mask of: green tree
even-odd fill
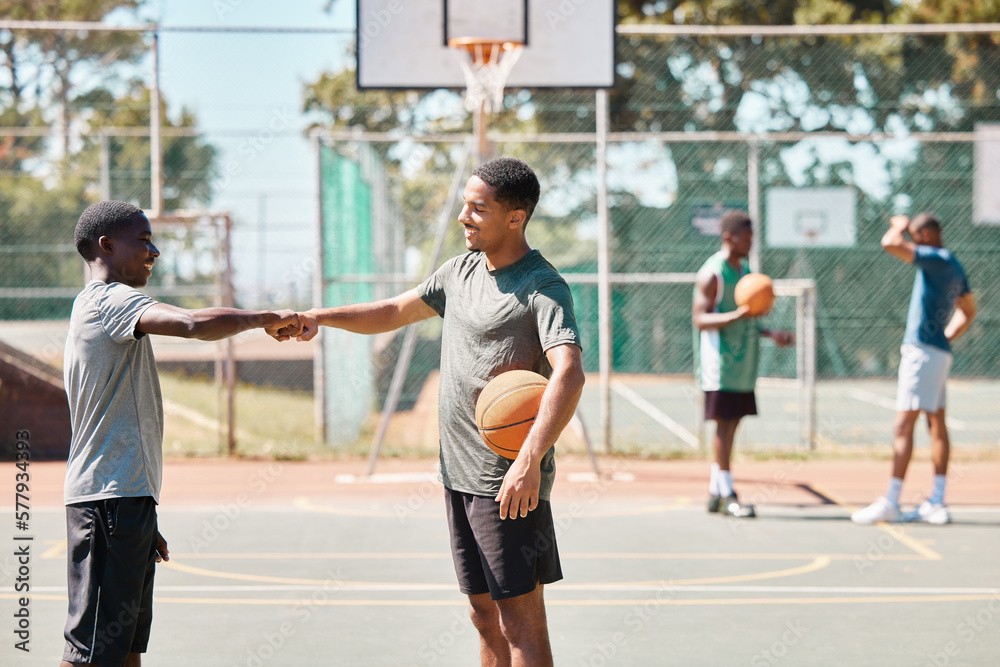
[[[0,38],[0,49],[10,85],[6,99],[0,100],[0,108],[12,108],[19,112],[35,108],[44,108],[49,121],[55,121],[62,128],[61,149],[63,156],[69,153],[70,126],[75,117],[74,111],[85,111],[73,102],[83,91],[76,82],[82,72],[99,73],[113,71],[113,64],[135,64],[147,53],[144,35],[132,32],[78,31],[22,31],[14,30]],[[143,0],[0,0],[0,15],[16,20],[100,21],[113,12],[122,10],[135,12],[144,4]]]
[[[74,225],[84,207],[98,199],[100,192],[101,128],[108,127],[136,127],[141,130],[149,126],[149,89],[140,81],[132,79],[133,68],[148,52],[148,35],[127,32],[0,30],[0,126],[19,128],[61,127],[54,146],[49,136],[0,134],[0,286],[21,288],[78,286],[83,270],[72,243]],[[187,208],[210,202],[217,150],[196,135],[163,137],[165,209]],[[138,13],[145,4],[144,0],[0,0],[0,15],[10,19],[101,21],[114,12]],[[144,205],[149,205],[149,138],[145,136],[108,137],[111,196]],[[71,299],[0,299],[0,317],[7,319],[66,317]],[[197,118],[187,109],[171,115],[165,99],[160,100],[164,128],[195,128]]]

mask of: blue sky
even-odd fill
[[[183,106],[196,112],[199,126],[221,152],[219,162],[223,175],[217,185],[213,208],[233,212],[237,225],[234,240],[236,283],[248,306],[255,305],[257,289],[268,290],[274,306],[284,305],[288,298],[288,275],[302,276],[301,267],[314,256],[316,172],[309,144],[303,133],[309,119],[301,112],[304,84],[314,80],[324,71],[341,69],[346,65],[345,48],[352,36],[345,34],[160,33],[160,84],[173,111]],[[298,0],[279,4],[262,0],[159,0],[150,3],[140,16],[167,26],[242,27],[246,26],[354,28],[354,2],[335,0],[327,12],[328,0]],[[309,294],[309,285],[301,277],[292,290],[301,297]],[[259,231],[262,220],[266,231],[262,237]]]

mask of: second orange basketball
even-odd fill
[[[479,432],[485,444],[494,452],[511,460],[515,459],[535,420],[548,380],[540,374],[525,370],[516,370],[503,373],[492,379],[481,392],[476,409],[476,421]]]
[[[765,315],[769,312],[773,306],[775,299],[772,280],[769,276],[759,273],[751,273],[742,277],[735,287],[734,297],[738,306],[746,305],[749,310],[749,314],[754,317]]]

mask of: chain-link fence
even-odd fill
[[[599,370],[598,287],[590,278],[599,270],[597,138],[606,130],[611,274],[691,274],[720,246],[714,227],[722,208],[747,208],[757,222],[753,264],[777,279],[810,279],[816,282],[816,437],[820,447],[889,441],[896,370],[914,270],[886,255],[878,245],[891,214],[932,210],[943,220],[944,242],[964,265],[979,305],[979,317],[955,349],[951,405],[956,445],[998,445],[988,406],[996,404],[1000,361],[996,295],[1000,226],[980,214],[985,191],[977,184],[996,145],[989,126],[1000,121],[1000,48],[991,34],[777,35],[642,35],[623,25],[618,36],[618,82],[609,96],[608,128],[598,128],[595,94],[585,91],[508,91],[504,109],[490,122],[496,153],[524,158],[539,174],[544,194],[528,230],[529,239],[572,283],[588,372]],[[165,208],[257,210],[234,218],[235,304],[251,308],[296,307],[380,298],[409,288],[430,270],[438,217],[458,215],[446,199],[472,123],[456,93],[328,93],[318,84],[308,91],[309,113],[279,111],[262,128],[199,131],[194,117],[172,116],[162,140]],[[84,206],[106,195],[148,205],[149,190],[148,96],[134,95],[134,124],[76,129],[59,156],[59,136],[0,126],[0,307],[1,331],[24,330],[23,321],[64,321],[84,270],[71,244],[73,224]],[[404,343],[403,334],[366,338],[324,331],[326,347],[318,370],[314,347],[240,338],[236,347],[238,379],[236,426],[240,451],[301,455],[324,424],[327,441],[370,443]],[[691,284],[615,283],[611,289],[612,435],[618,449],[648,453],[688,445],[663,425],[665,418],[696,434],[698,406],[692,380]],[[214,359],[192,349],[189,359],[160,357],[166,395],[178,406],[166,447],[181,453],[218,451],[217,427],[224,419]],[[166,224],[156,226],[163,256],[149,293],[191,307],[223,298],[221,240],[213,231]],[[439,322],[422,323],[388,440],[388,446],[434,449]],[[762,417],[747,422],[742,445],[768,447],[795,444],[800,407],[796,388],[765,383],[759,389]],[[796,379],[798,355],[763,343],[762,377]],[[598,382],[591,381],[581,409],[592,436],[600,435]],[[795,297],[782,298],[766,324],[792,330],[798,326]],[[294,154],[310,164],[311,182],[289,183],[280,157]],[[464,251],[456,224],[443,238],[442,260]],[[278,227],[268,215],[286,206],[306,212]],[[331,128],[319,134],[311,151],[305,124]],[[7,342],[33,347],[23,334],[2,334]],[[324,289],[316,293],[314,277],[321,264]]]

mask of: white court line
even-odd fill
[[[687,444],[697,449],[700,443],[698,437],[668,416],[620,381],[612,380],[610,384],[613,389],[638,408],[670,431]]]
[[[581,584],[562,583],[550,585],[546,592],[554,590],[593,591],[678,591],[744,593],[785,593],[906,594],[920,595],[955,594],[1000,595],[1000,588],[944,587],[848,587],[826,586],[752,586],[730,585],[690,585],[606,584]],[[282,592],[324,590],[324,586],[300,585],[235,585],[231,586],[217,585],[213,586],[157,585],[154,590],[161,593],[166,592]],[[388,591],[397,592],[418,590],[427,592],[429,584],[402,584],[396,585],[385,584],[377,586],[352,586],[350,591]],[[31,590],[42,593],[67,593],[66,587],[50,586],[36,587]],[[430,585],[437,589],[458,591],[457,584]],[[14,588],[5,588],[0,591],[12,593]]]
[[[893,411],[897,411],[895,400],[863,389],[856,389],[849,392],[849,397],[869,404],[888,409]],[[946,425],[951,428],[957,431],[963,431],[968,430],[968,424],[964,421],[946,415]]]
[[[360,483],[364,484],[368,483],[375,484],[394,484],[420,482],[440,482],[440,474],[437,472],[402,472],[400,473],[377,473],[370,475],[337,474],[334,478],[334,482],[340,484],[353,484]]]
[[[567,474],[567,481],[574,483],[583,483],[596,482],[600,481],[599,474],[592,472],[575,472]],[[615,472],[610,475],[610,480],[616,482],[623,482],[627,483],[636,481],[636,477],[633,473],[623,472]]]

